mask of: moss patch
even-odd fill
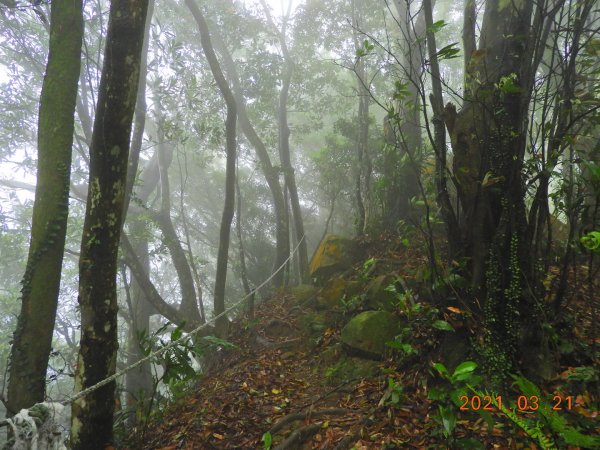
[[[386,342],[392,340],[398,334],[399,328],[399,319],[391,313],[384,311],[366,311],[354,317],[342,330],[341,335],[342,341],[347,349],[349,354],[361,356],[373,359],[382,359],[386,349]]]

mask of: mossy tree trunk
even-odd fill
[[[83,25],[82,0],[65,0],[51,4],[49,56],[41,93],[38,128],[38,167],[30,246],[26,270],[22,282],[22,306],[14,336],[10,359],[10,378],[8,386],[7,407],[10,415],[44,400],[47,368],[51,346],[58,299],[67,223],[71,160],[74,126],[74,114],[81,60]]]
[[[459,222],[461,243],[453,243],[455,248],[464,248],[463,256],[468,257],[471,281],[476,297],[485,299],[482,313],[485,331],[483,350],[491,373],[501,380],[516,363],[520,341],[520,314],[530,316],[532,299],[527,287],[534,287],[534,280],[528,278],[532,261],[527,256],[525,190],[522,169],[526,145],[527,113],[531,95],[536,30],[532,28],[533,3],[523,0],[511,2],[500,0],[486,1],[480,37],[479,48],[475,49],[474,32],[475,23],[471,16],[472,2],[467,2],[465,13],[465,48],[473,50],[465,56],[465,99],[459,112],[452,103],[446,106],[444,117],[450,136],[454,155],[453,172],[456,178],[460,210]]]
[[[144,41],[142,49],[137,96],[133,122],[133,127],[127,173],[127,177],[122,222],[125,223],[137,175],[138,170],[147,113],[146,92],[146,81],[148,69],[148,60],[149,34],[154,8],[154,0],[149,0],[144,35]],[[127,341],[127,366],[136,363],[145,356],[141,346],[140,337],[148,335],[150,327],[150,318],[153,310],[136,278],[131,276],[129,309],[130,317]],[[150,397],[153,393],[153,380],[150,363],[145,363],[125,375],[125,387],[127,394],[126,403],[129,413],[128,418],[128,425],[133,426],[137,423],[139,415],[135,411],[141,411],[144,416],[148,412],[143,410],[148,407]],[[146,273],[150,273],[149,248],[147,233],[148,223],[136,216],[131,223],[132,237],[134,248]],[[143,202],[158,183],[141,177],[144,189],[137,188],[136,196]],[[148,175],[145,170],[143,174]],[[153,179],[158,180],[158,176]]]
[[[79,304],[81,312],[81,338],[75,377],[75,393],[87,388],[115,373],[117,348],[117,302],[116,287],[117,257],[121,230],[131,129],[139,78],[140,62],[148,0],[113,0],[110,9],[107,39],[90,152],[90,175],[79,267]],[[114,382],[72,403],[71,444],[73,449],[90,450],[103,449],[112,441],[115,386]]]

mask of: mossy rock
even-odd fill
[[[377,360],[382,359],[387,348],[385,343],[394,339],[399,331],[399,319],[392,314],[386,311],[365,311],[352,318],[345,327],[341,330],[341,339],[346,349],[349,354]]]
[[[319,353],[318,357],[320,364],[327,366],[332,366],[345,356],[343,349],[342,343],[336,343],[326,347],[323,351]]]
[[[304,302],[310,299],[317,293],[317,289],[315,286],[308,284],[302,284],[295,286],[290,289],[290,293],[294,296],[297,302]]]
[[[353,264],[360,256],[360,251],[356,242],[352,240],[335,235],[327,235],[321,242],[315,251],[310,263],[310,277],[321,283],[326,280],[334,274],[351,268]]]
[[[324,314],[316,312],[311,310],[304,314],[301,321],[302,321],[303,326],[307,332],[307,334],[312,336],[316,334],[321,334],[329,325],[327,318]]]
[[[336,277],[327,281],[317,298],[317,308],[322,309],[332,309],[339,305],[345,293],[347,282],[341,277]]]
[[[394,284],[394,277],[389,275],[380,275],[369,282],[367,286],[365,299],[365,306],[370,309],[377,310],[393,311],[396,309],[397,299],[397,293],[386,289],[391,285]]]
[[[326,369],[324,374],[328,384],[333,385],[337,385],[342,382],[354,381],[358,381],[365,378],[369,378],[375,376],[380,370],[378,362],[372,360],[349,356],[343,356],[339,361]]]

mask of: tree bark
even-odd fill
[[[456,215],[451,202],[447,187],[447,179],[446,175],[447,165],[446,132],[444,122],[444,112],[439,64],[437,56],[435,34],[431,31],[433,23],[433,6],[431,0],[423,0],[423,7],[426,29],[429,30],[426,35],[432,82],[431,104],[433,112],[433,121],[434,134],[431,140],[435,156],[435,178],[437,194],[436,200],[445,224],[451,259],[459,254],[461,246],[461,238]]]
[[[116,287],[117,257],[125,196],[128,158],[133,115],[138,87],[141,54],[148,0],[114,0],[111,4],[104,60],[90,152],[89,188],[81,247],[79,270],[79,302],[81,313],[81,338],[75,377],[75,393],[87,388],[115,373],[117,350],[117,302]],[[72,403],[71,444],[73,449],[89,450],[102,449],[112,442],[115,386],[114,382]]]
[[[289,193],[295,234],[298,242],[298,253],[299,271],[302,282],[308,282],[309,275],[307,245],[304,235],[304,226],[294,170],[291,162],[290,147],[290,130],[288,122],[288,111],[287,106],[292,77],[294,70],[294,62],[291,57],[287,43],[287,22],[291,12],[292,2],[288,3],[288,10],[284,18],[281,30],[277,29],[265,0],[260,0],[271,27],[275,28],[278,34],[284,61],[282,85],[279,97],[278,119],[279,131],[279,152],[282,169],[284,173],[285,184]]]
[[[137,175],[147,113],[146,90],[147,67],[149,40],[149,33],[154,10],[154,0],[149,0],[140,65],[140,70],[136,103],[134,114],[133,127],[130,152],[127,171],[127,177],[122,222],[125,223]],[[140,342],[140,337],[149,334],[151,316],[153,308],[146,298],[139,282],[131,274],[131,317],[127,339],[127,365],[132,365],[144,357]],[[145,409],[148,405],[148,398],[152,395],[153,383],[150,363],[145,363],[125,375],[126,405],[129,411],[128,419],[128,425],[133,426],[137,423],[138,415],[135,410]],[[135,251],[138,256],[146,274],[149,275],[150,268],[148,242],[146,235],[147,224],[142,220],[134,220],[131,226]]]
[[[469,55],[464,87],[465,99],[460,112],[450,103],[445,108],[445,120],[450,136],[454,155],[453,168],[462,214],[459,222],[463,255],[468,258],[472,286],[476,297],[485,298],[483,311],[478,311],[483,317],[485,332],[482,351],[486,359],[488,371],[496,382],[504,381],[517,362],[521,336],[520,316],[531,318],[529,289],[534,281],[528,277],[531,261],[527,258],[525,192],[522,172],[526,143],[527,110],[530,100],[532,87],[530,74],[533,55],[526,38],[531,32],[533,2],[490,0],[485,5],[479,48]],[[474,302],[473,309],[479,310]]]
[[[65,0],[52,3],[49,54],[40,100],[38,131],[38,166],[30,245],[26,270],[22,280],[22,303],[10,356],[10,377],[8,386],[7,403],[8,414],[11,415],[44,400],[47,367],[51,348],[58,298],[67,224],[71,161],[74,127],[74,115],[81,61],[81,51],[83,32],[82,0]]]
[[[356,61],[355,70],[357,81],[358,105],[358,133],[356,143],[356,147],[355,188],[354,192],[357,211],[356,231],[359,234],[365,233],[368,223],[368,216],[370,204],[369,198],[370,182],[370,165],[368,151],[369,119],[369,104],[370,100],[369,93],[366,83],[366,73],[364,60],[360,58]],[[361,46],[358,38],[358,18],[359,14],[356,10],[356,1],[352,0],[352,17],[353,39],[355,51],[358,51]]]
[[[234,61],[215,27],[212,27],[211,31],[214,47],[220,54],[232,85],[233,94],[236,101],[240,128],[254,149],[260,162],[260,168],[263,173],[273,199],[273,206],[276,223],[276,253],[273,268],[277,269],[283,266],[290,253],[289,232],[286,215],[286,204],[283,191],[279,181],[279,169],[273,166],[265,144],[258,135],[251,122],[248,115],[238,72]],[[284,270],[280,269],[273,279],[273,286],[282,286],[284,277]]]
[[[226,103],[227,113],[225,124],[226,132],[226,181],[224,207],[221,221],[219,247],[218,251],[214,295],[214,314],[219,315],[225,311],[225,289],[227,273],[231,225],[235,207],[235,179],[237,144],[236,139],[237,107],[233,92],[224,76],[213,48],[208,27],[203,15],[194,0],[186,0],[186,4],[192,13],[198,25],[202,47],[218,87]],[[228,318],[222,315],[215,323],[217,335],[223,337],[227,336]]]

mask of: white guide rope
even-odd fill
[[[305,238],[305,236],[303,236],[287,259],[262,283],[251,292],[229,308],[180,338],[164,346],[133,364],[117,372],[111,376],[86,389],[74,394],[71,398],[61,401],[59,404],[66,405],[83,397],[112,382],[148,361],[185,341],[198,332],[239,306],[254,294],[258,290],[267,284],[292,258]]]

